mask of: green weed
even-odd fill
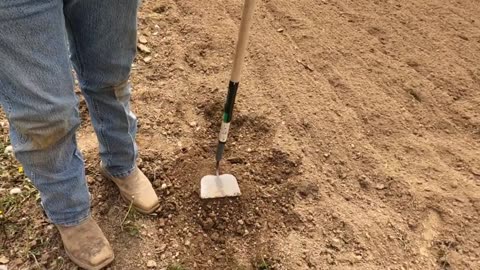
[[[258,261],[257,262],[255,266],[255,269],[260,270],[272,270],[273,268],[269,262],[267,262],[269,261],[264,259],[266,258],[262,258]]]
[[[179,264],[175,264],[168,266],[167,270],[187,270],[186,268]]]

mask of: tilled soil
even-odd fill
[[[139,42],[147,47],[139,50],[131,79],[134,90],[132,106],[139,119],[139,166],[152,181],[161,199],[161,207],[154,216],[145,217],[131,211],[120,198],[114,186],[98,174],[97,144],[84,101],[80,103],[83,123],[78,136],[87,164],[87,178],[93,197],[93,212],[114,247],[116,258],[110,269],[146,269],[151,259],[159,269],[480,269],[480,5],[477,0],[396,1],[280,0],[258,1],[249,47],[222,171],[238,176],[242,197],[216,200],[199,200],[199,184],[202,176],[214,172],[214,154],[241,12],[242,1],[193,1],[159,0],[143,2],[139,20]],[[71,269],[73,265],[62,249],[58,233],[43,217],[35,193],[12,156],[5,153],[0,159],[1,177],[0,261],[14,269]],[[8,144],[5,126],[1,133],[0,155]],[[9,196],[9,189],[22,185],[22,195]]]

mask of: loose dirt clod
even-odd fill
[[[0,255],[0,264],[6,264],[10,261],[9,260],[6,256],[2,255],[1,257]]]
[[[9,146],[5,147],[4,152],[4,154],[9,154],[13,153],[13,148],[10,144]]]
[[[137,44],[137,47],[141,52],[148,53],[148,54],[151,53],[151,49],[145,45],[143,44]]]
[[[20,188],[16,187],[14,188],[13,188],[9,191],[10,195],[14,195],[19,194],[22,192]]]
[[[153,260],[148,260],[147,265],[148,268],[155,268],[157,267],[157,263]]]
[[[147,38],[143,35],[140,35],[138,39],[138,42],[142,44],[144,44],[148,43],[148,42]]]

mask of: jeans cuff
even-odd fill
[[[51,219],[50,217],[50,220],[53,224],[68,227],[75,226],[80,224],[84,221],[90,217],[90,209],[87,209],[84,214],[83,212],[78,219],[77,217],[75,220]]]
[[[113,173],[109,172],[111,175],[112,176],[116,178],[124,178],[129,176],[135,171],[137,167],[135,163],[135,165],[133,167],[128,170],[124,172],[117,173]]]

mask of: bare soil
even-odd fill
[[[158,0],[143,2],[139,20],[139,39],[151,52],[139,51],[131,79],[134,90],[132,106],[140,121],[138,139],[140,151],[139,166],[151,179],[161,199],[161,207],[155,215],[146,217],[128,210],[114,186],[99,175],[97,142],[83,100],[80,105],[83,123],[78,135],[80,146],[86,159],[87,178],[93,197],[93,212],[114,248],[116,259],[109,269],[147,269],[148,260],[156,261],[156,269],[442,269],[480,269],[480,23],[480,3],[476,0],[395,1],[283,0],[258,1],[249,49],[242,78],[223,170],[238,177],[243,194],[239,199],[199,200],[200,177],[214,172],[214,153],[240,19],[242,1],[194,1]],[[74,267],[62,249],[58,232],[46,221],[38,204],[38,197],[12,156],[2,154],[9,141],[5,125],[0,130],[0,196],[0,262],[14,269],[70,269]],[[25,191],[12,197],[8,190],[19,185]]]

